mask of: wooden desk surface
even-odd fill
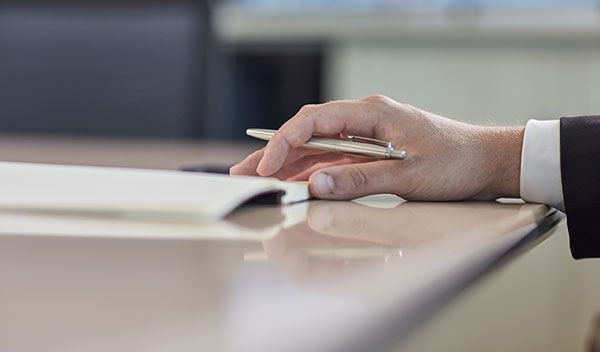
[[[418,340],[426,319],[439,308],[479,276],[494,277],[487,271],[518,251],[530,248],[551,233],[561,216],[542,205],[487,202],[435,203],[402,202],[393,196],[375,196],[355,202],[312,201],[288,207],[246,207],[210,229],[200,226],[40,214],[0,214],[0,315],[0,351],[355,351],[388,349],[400,340],[404,348],[418,350],[425,342]],[[100,141],[0,137],[0,159],[122,166],[173,168],[192,162],[234,163],[255,146],[242,146],[228,150],[195,143]]]

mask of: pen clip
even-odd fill
[[[393,158],[394,150],[393,146],[391,142],[372,138],[358,136],[352,135],[346,135],[346,140],[354,142],[366,143],[379,146],[386,148],[385,155],[386,159],[390,159]],[[405,151],[401,151],[399,155],[399,159],[403,159],[407,156]]]
[[[366,143],[372,144],[388,148],[389,150],[393,150],[393,146],[392,146],[391,142],[372,138],[357,136],[353,135],[349,135],[345,138],[349,141],[357,142]]]

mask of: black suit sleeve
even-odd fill
[[[571,252],[574,258],[578,259],[583,258],[600,257],[600,116],[565,117],[560,119],[560,133],[561,171],[563,195],[570,241]]]

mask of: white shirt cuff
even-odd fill
[[[558,120],[547,121],[529,120],[526,125],[524,137],[521,162],[520,191],[521,198],[527,202],[542,203],[549,205],[560,210],[564,211],[564,204],[562,190],[560,159],[560,124]]]

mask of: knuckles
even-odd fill
[[[361,99],[360,101],[369,105],[372,106],[374,111],[378,111],[381,116],[394,116],[400,113],[405,113],[415,109],[413,107],[407,104],[401,103],[388,97],[384,95],[372,95]]]
[[[392,99],[386,96],[378,94],[374,94],[376,95],[371,95],[363,98],[360,100],[362,100],[369,103],[381,105],[389,104]]]
[[[306,104],[301,107],[296,115],[303,116],[309,115],[313,113],[317,107],[317,105],[313,104]]]
[[[367,176],[361,168],[357,166],[350,166],[347,171],[347,175],[350,182],[347,186],[352,187],[349,189],[341,190],[345,193],[351,194],[355,194],[364,190],[367,189],[368,183],[369,178]],[[347,184],[345,182],[341,184]]]

